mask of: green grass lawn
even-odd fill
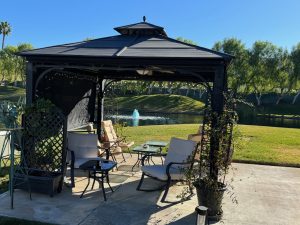
[[[20,96],[24,97],[25,95],[25,90],[24,88],[20,88],[11,86],[0,86],[0,101],[7,100],[8,100],[16,102],[19,100]]]
[[[252,161],[260,163],[267,163],[292,164],[300,166],[300,129],[290,128],[269,127],[265,126],[258,126],[240,125],[240,130],[242,134],[242,138],[243,144],[240,149],[236,149],[234,155],[234,159]]]
[[[181,112],[185,112],[200,113],[203,109],[204,103],[196,100],[189,97],[177,95],[156,94],[154,95],[144,95],[128,97],[121,97],[115,98],[115,101],[118,105],[119,109],[127,110],[131,111],[136,108],[140,111],[156,111],[176,113]],[[109,104],[108,100],[105,104]]]
[[[241,134],[239,148],[235,148],[234,156],[234,160],[240,160],[261,163],[284,165],[295,165],[300,166],[300,129],[259,126],[243,125],[239,125],[238,128]],[[134,140],[137,145],[149,140],[155,139],[156,140],[169,141],[171,137],[187,138],[188,134],[196,133],[199,125],[195,124],[184,124],[182,125],[161,125],[151,126],[129,127],[124,128],[123,133],[127,135],[129,140]]]

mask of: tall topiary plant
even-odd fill
[[[199,204],[208,207],[208,217],[214,220],[220,220],[222,216],[222,208],[221,208],[223,196],[226,188],[225,178],[230,165],[233,152],[233,128],[237,120],[237,115],[234,110],[235,106],[234,98],[230,94],[225,94],[224,111],[219,114],[213,112],[209,104],[206,109],[203,124],[201,145],[199,149],[200,153],[199,169],[193,171],[193,177],[197,179],[193,183],[197,190]]]

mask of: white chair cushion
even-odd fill
[[[162,165],[151,165],[147,166],[142,166],[141,169],[145,174],[159,179],[164,181],[168,179],[166,172],[166,166]],[[170,170],[171,180],[183,180],[185,176],[185,174],[183,170],[178,168],[179,167],[171,167]]]
[[[183,162],[187,162],[187,161],[190,156],[191,158],[193,154],[192,154],[195,149],[197,143],[193,141],[189,140],[186,140],[172,137],[170,143],[170,144],[167,155],[165,160],[164,165],[168,165],[171,162],[179,162],[177,163]]]
[[[98,138],[97,134],[84,134],[72,132],[68,132],[68,149],[74,151],[76,159],[77,158],[84,158],[97,157],[98,155],[98,150],[97,146],[99,146]]]
[[[116,132],[115,132],[113,127],[112,122],[111,120],[105,120],[107,121],[102,121],[102,128],[104,129],[105,133],[108,137],[109,141],[115,141],[117,140],[117,136]]]
[[[98,151],[97,146],[91,147],[79,146],[80,150],[75,153],[75,159],[80,158],[90,158],[97,157],[98,155]]]
[[[105,135],[105,139],[106,143],[105,142],[104,147],[108,148],[109,147],[111,148],[111,152],[114,154],[115,153],[121,153],[123,149],[126,149],[134,145],[134,142],[127,143],[125,142],[118,142],[121,140],[119,140],[112,124],[112,121],[110,120],[105,120],[107,121],[102,121],[102,127],[104,130]]]

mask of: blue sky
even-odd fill
[[[143,21],[142,16],[146,16],[148,22],[165,27],[167,34],[171,37],[175,38],[180,36],[195,41],[201,46],[211,48],[216,41],[231,37],[239,38],[249,47],[257,40],[265,40],[270,41],[279,46],[290,49],[294,45],[300,41],[300,0],[188,0],[182,1],[176,0],[97,0],[4,0],[1,3],[0,21],[8,21],[11,25],[13,30],[11,35],[7,38],[7,44],[13,45],[25,42],[31,43],[35,47],[41,47],[72,42],[80,41],[88,37],[93,38],[115,35],[114,27]]]

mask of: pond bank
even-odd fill
[[[140,126],[147,125],[180,124],[190,124],[195,123],[197,124],[202,123],[203,117],[203,113],[201,112],[197,113],[193,112],[172,112],[158,111],[138,110],[140,115],[140,120],[136,121],[132,121],[132,116],[133,110],[123,109],[118,111],[118,115],[109,115],[106,113],[105,119],[114,119],[115,121],[126,122],[130,126],[138,124]],[[279,127],[300,128],[300,121],[300,116],[275,116],[277,117],[265,116],[247,115],[239,114],[239,119],[238,123],[248,125],[255,125],[270,126]],[[153,118],[147,120],[148,115]],[[292,117],[295,118],[299,118],[299,119],[291,119]],[[157,117],[157,119],[154,118]]]

